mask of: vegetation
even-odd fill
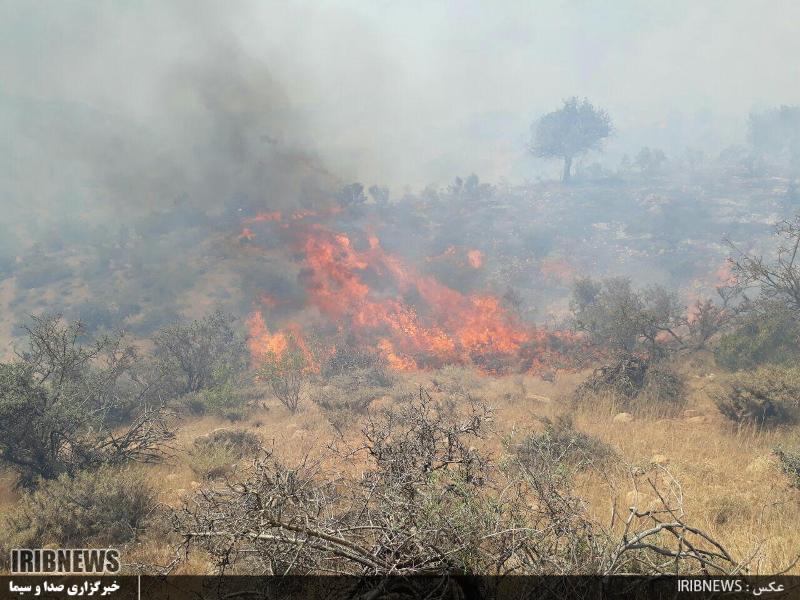
[[[81,345],[82,327],[80,323],[63,324],[58,316],[33,317],[32,325],[26,327],[29,348],[20,353],[17,361],[0,365],[0,461],[18,472],[20,485],[33,488],[40,478],[49,479],[108,464],[157,461],[163,456],[165,445],[174,436],[165,411],[165,399],[158,381],[143,379],[135,350],[125,345],[123,336],[106,337]]]
[[[765,315],[757,314],[747,317],[744,323],[734,330],[721,336],[714,349],[716,360],[719,365],[732,371],[755,368],[766,363],[789,363],[797,358],[798,346],[797,322],[789,315],[778,312],[777,314]]]
[[[92,471],[80,471],[71,477],[66,473],[39,486],[36,490],[23,495],[18,505],[3,521],[3,544],[6,550],[13,548],[43,548],[49,545],[65,548],[78,548],[90,546],[115,547],[135,541],[156,509],[156,495],[142,471],[104,467]]]
[[[735,423],[749,423],[767,426],[772,426],[795,423],[800,412],[800,368],[771,366],[759,368],[756,372],[744,372],[734,375],[731,380],[730,389],[727,393],[717,394],[716,404],[722,414]]]
[[[788,477],[792,486],[796,488],[800,488],[800,454],[799,452],[778,447],[773,452],[778,459],[782,470]]]
[[[545,115],[532,127],[533,139],[530,147],[533,154],[540,157],[562,159],[564,163],[562,181],[566,183],[571,180],[571,168],[574,157],[599,147],[601,141],[611,135],[612,127],[610,118],[604,110],[595,108],[587,99],[582,101],[574,97],[564,101],[563,108]]]
[[[292,334],[288,334],[285,348],[279,353],[270,350],[262,358],[262,362],[258,372],[258,377],[267,383],[275,396],[289,411],[294,413],[298,410],[303,386],[307,379],[310,366],[304,349]]]

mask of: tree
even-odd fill
[[[174,393],[180,395],[213,388],[229,380],[231,376],[244,370],[247,365],[247,351],[244,339],[232,328],[236,318],[217,311],[199,320],[196,320],[189,324],[173,324],[159,331],[154,337],[154,353],[159,368],[173,387]]]
[[[639,291],[633,288],[628,278],[610,278],[599,281],[588,279],[577,280],[574,286],[571,307],[574,318],[573,324],[576,330],[587,333],[594,344],[623,356],[639,351],[645,352],[652,358],[662,358],[673,345],[682,346],[684,342],[679,334],[679,328],[685,324],[684,311],[676,296],[661,286],[654,285]]]
[[[268,383],[274,394],[283,405],[293,413],[298,410],[302,390],[310,369],[309,360],[304,349],[295,337],[294,335],[288,334],[286,348],[280,353],[270,351],[264,355],[261,366],[258,372],[258,378]]]
[[[586,99],[580,101],[574,97],[565,101],[562,108],[545,115],[532,127],[533,135],[530,151],[536,156],[544,158],[559,158],[564,159],[563,182],[569,182],[571,175],[571,167],[573,158],[590,150],[599,148],[601,141],[612,133],[612,126],[610,118],[604,110],[596,108]]]
[[[159,382],[149,382],[142,375],[138,358],[133,347],[124,345],[122,336],[106,337],[80,344],[84,331],[80,323],[63,324],[58,316],[33,317],[33,325],[26,327],[30,348],[18,355],[17,361],[0,365],[0,461],[18,472],[21,486],[34,487],[40,479],[53,479],[63,474],[71,476],[81,470],[108,464],[115,465],[130,461],[151,462],[162,457],[165,443],[175,436],[167,423]]]
[[[638,154],[636,158],[636,163],[642,174],[651,177],[658,173],[662,165],[667,159],[663,151],[659,149],[651,149],[648,147],[643,147]]]
[[[800,106],[783,106],[758,113],[751,113],[748,123],[749,139],[753,148],[758,154],[762,155],[788,159],[791,166],[796,167],[800,161]]]

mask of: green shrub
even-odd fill
[[[798,356],[798,333],[797,324],[788,316],[780,314],[767,317],[762,316],[754,317],[733,332],[722,336],[714,349],[715,359],[720,366],[732,371],[756,368],[760,365],[768,363],[785,363],[795,360]]]
[[[800,368],[776,366],[774,365],[761,368],[753,372],[739,372],[733,377],[728,392],[718,393],[714,399],[717,406],[721,413],[733,422],[744,424],[747,423],[766,426],[774,426],[796,422],[800,400]]]
[[[659,365],[648,368],[644,378],[644,384],[638,396],[639,402],[648,403],[654,406],[667,406],[679,407],[686,403],[684,378],[668,368]]]
[[[261,447],[261,440],[254,434],[243,430],[219,429],[207,435],[196,438],[189,454],[189,465],[193,472],[205,479],[213,479],[221,477],[232,472],[237,462],[248,456],[255,455]]]
[[[800,451],[787,450],[779,447],[773,450],[779,461],[782,470],[789,478],[793,487],[800,489]]]
[[[203,407],[201,413],[209,413],[218,415],[230,421],[236,421],[243,420],[246,416],[248,412],[248,397],[240,387],[230,382],[226,382],[221,385],[205,389],[193,396],[198,403]]]
[[[528,437],[515,447],[514,452],[524,467],[532,471],[536,471],[558,465],[566,466],[579,470],[595,465],[605,464],[616,456],[615,450],[609,445],[598,438],[577,430],[569,417],[559,416],[555,422],[543,417],[544,430]]]
[[[94,471],[81,471],[71,478],[65,474],[56,479],[41,483],[36,491],[24,494],[19,503],[5,519],[3,541],[8,548],[39,548],[52,544],[62,547],[114,546],[134,541],[156,507],[156,496],[143,475],[137,470],[121,470],[104,467]]]

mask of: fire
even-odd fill
[[[318,371],[318,366],[316,358],[306,342],[299,327],[295,325],[291,325],[283,330],[274,333],[270,332],[260,311],[255,311],[247,321],[248,334],[248,347],[256,365],[270,356],[280,358],[289,347],[290,341],[301,351],[305,359],[305,366],[304,370],[312,372]]]
[[[465,295],[407,267],[397,258],[385,252],[376,236],[368,236],[365,250],[357,250],[349,237],[318,226],[311,230],[304,241],[306,268],[304,278],[310,302],[322,315],[335,322],[346,322],[358,336],[366,340],[379,338],[378,347],[389,363],[400,369],[412,369],[418,366],[437,366],[449,363],[479,362],[487,355],[515,355],[532,337],[503,308],[499,300],[491,296]],[[367,282],[376,279],[382,284],[380,289],[372,289]]]
[[[282,213],[279,211],[270,212],[260,213],[252,217],[245,218],[243,221],[244,224],[252,224],[266,222],[276,222],[282,220]]]
[[[287,347],[288,341],[285,333],[279,332],[273,334],[268,330],[261,312],[256,310],[248,320],[247,325],[249,333],[248,340],[248,346],[252,356],[257,360],[261,359],[270,354],[280,357]]]
[[[479,250],[469,250],[467,253],[468,261],[471,267],[475,269],[481,268],[483,263],[483,253]]]
[[[539,265],[540,272],[546,277],[552,280],[562,283],[569,283],[576,278],[575,270],[564,260],[553,258],[546,258],[541,261]]]
[[[299,277],[306,290],[306,316],[310,320],[320,317],[326,322],[351,332],[360,342],[381,354],[390,366],[398,370],[433,368],[448,364],[475,364],[490,372],[512,368],[535,368],[538,364],[537,355],[545,353],[552,334],[522,324],[504,308],[499,298],[486,294],[466,294],[445,285],[405,264],[402,259],[385,251],[377,235],[367,234],[351,237],[315,222],[292,225],[288,233],[294,254],[304,264]],[[280,356],[288,344],[287,331],[269,332],[260,311],[250,318],[250,350],[256,360],[270,351]],[[478,249],[466,252],[470,267],[477,269],[483,265],[483,255]],[[265,213],[251,218],[273,223],[283,229],[287,222],[281,222],[276,213]],[[261,299],[261,305],[271,309],[281,300],[266,294]],[[290,336],[305,348],[300,329],[295,325]]]

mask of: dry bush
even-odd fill
[[[595,466],[602,467],[617,456],[616,451],[600,439],[575,429],[571,419],[567,416],[560,416],[554,421],[542,417],[544,431],[529,436],[511,449],[526,469],[533,470],[552,467],[552,465],[562,465],[579,470]]]
[[[481,375],[473,368],[457,365],[447,365],[435,371],[431,379],[432,387],[437,391],[452,395],[463,396],[480,393],[486,386],[486,378]]]
[[[613,364],[596,369],[590,378],[578,387],[575,394],[577,399],[595,394],[612,394],[627,399],[632,399],[640,392],[644,385],[648,364],[645,359],[633,355],[623,357]]]
[[[338,431],[348,423],[352,423],[355,417],[365,414],[373,401],[388,394],[395,383],[395,377],[383,359],[373,351],[367,350],[357,344],[354,339],[348,338],[337,342],[332,353],[322,365],[320,376],[310,393],[310,399],[325,412],[326,416]]]
[[[191,470],[200,477],[206,479],[215,479],[226,475],[232,472],[236,463],[246,457],[256,455],[261,448],[261,441],[255,434],[243,430],[223,429],[218,429],[206,435],[200,436],[194,440],[193,447],[189,453],[188,459]]]
[[[674,409],[682,407],[686,402],[686,389],[684,377],[660,363],[648,368],[644,380],[644,384],[637,397],[638,401],[643,404]]]
[[[153,462],[162,458],[175,434],[165,404],[163,389],[158,382],[149,379],[134,347],[126,344],[122,334],[87,341],[81,322],[64,324],[58,315],[32,317],[32,324],[27,328],[28,346],[12,363],[0,364],[0,461],[18,472],[20,486],[33,487],[39,479],[53,479],[64,473],[70,474],[107,464],[118,465],[130,461]]]
[[[77,473],[73,479],[64,474],[57,479],[42,483],[36,490],[25,494],[15,508],[5,519],[3,541],[6,548],[40,548],[52,544],[62,547],[78,548],[96,546],[104,547],[115,546],[135,540],[156,507],[155,494],[140,471],[103,468],[91,472],[85,471]]]
[[[573,399],[577,404],[585,403],[598,396],[609,395],[614,396],[621,409],[655,408],[675,411],[686,403],[684,378],[661,362],[652,362],[636,356],[626,356],[617,360],[614,364],[597,369],[589,379],[580,385],[573,395]]]
[[[717,407],[724,416],[738,424],[750,424],[769,427],[791,424],[797,421],[800,404],[800,369],[790,367],[771,366],[761,368],[754,372],[739,372],[731,378],[729,390],[715,394],[714,400]]]
[[[592,521],[582,499],[573,492],[570,475],[553,460],[550,446],[531,446],[533,469],[518,459],[496,464],[488,453],[478,449],[489,430],[493,412],[480,401],[449,398],[438,402],[422,390],[394,406],[367,417],[360,444],[343,448],[330,447],[328,457],[317,459],[308,456],[289,466],[271,453],[256,463],[241,479],[200,489],[174,516],[175,529],[183,538],[186,549],[199,546],[208,552],[221,572],[288,574],[335,573],[366,575],[474,574],[538,574],[707,572],[732,573],[738,566],[726,551],[702,531],[685,524],[678,494],[665,498],[663,511],[640,511],[633,507],[624,518],[622,537]],[[359,468],[345,471],[330,468],[329,460],[358,464]],[[669,507],[671,497],[676,495],[678,504]]]
[[[194,441],[194,446],[199,450],[206,450],[219,447],[229,448],[234,454],[240,458],[257,453],[261,447],[261,441],[259,437],[252,433],[245,430],[221,428],[213,431],[209,434],[197,437]]]

